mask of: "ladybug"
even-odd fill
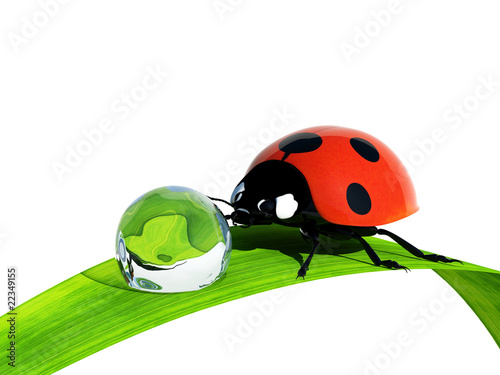
[[[453,262],[461,261],[434,254],[425,254],[417,248],[398,236],[377,226],[400,220],[414,213],[419,209],[413,184],[404,166],[390,148],[376,138],[362,131],[338,126],[317,126],[295,132],[276,141],[264,149],[251,164],[246,174],[233,191],[229,204],[235,209],[228,217],[237,225],[248,227],[252,225],[275,224],[298,228],[305,239],[312,243],[312,250],[298,271],[297,276],[304,278],[314,254],[319,246],[319,234],[338,239],[353,239],[359,242],[375,265],[395,269],[409,269],[395,261],[381,259],[363,237],[377,234],[386,235],[415,256],[432,261]]]

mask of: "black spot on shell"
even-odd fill
[[[370,195],[364,187],[358,183],[351,183],[347,189],[346,198],[349,206],[353,212],[360,215],[364,215],[368,213],[371,209],[371,202]]]
[[[279,149],[285,153],[285,154],[281,160],[285,160],[290,154],[295,153],[304,153],[313,151],[317,149],[321,146],[322,142],[322,138],[318,135],[314,133],[306,132],[300,132],[292,135],[282,140],[279,144]]]
[[[375,146],[366,140],[361,138],[356,137],[350,139],[350,143],[354,150],[362,157],[367,160],[371,162],[377,162],[379,159],[379,153]]]

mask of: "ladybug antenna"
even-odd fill
[[[215,201],[219,201],[225,203],[230,206],[232,207],[234,206],[230,203],[222,199],[216,198],[215,198],[208,196],[208,198]]]

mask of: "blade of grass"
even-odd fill
[[[487,272],[475,271],[464,271],[439,269],[434,271],[446,281],[451,286],[452,286],[471,308],[483,323],[499,347],[500,347],[500,274]]]
[[[0,374],[50,374],[100,350],[139,333],[167,322],[200,310],[243,297],[301,282],[306,282],[323,278],[367,272],[375,272],[387,270],[373,265],[366,254],[356,242],[331,243],[316,254],[305,281],[296,279],[297,271],[309,252],[309,246],[305,244],[296,229],[277,226],[247,228],[232,228],[233,240],[233,253],[226,275],[214,284],[200,291],[171,294],[155,294],[129,289],[121,275],[115,260],[111,259],[87,270],[51,288],[16,308],[16,368],[9,367],[4,359],[0,365]],[[471,271],[499,276],[500,272],[468,263],[462,265],[455,263],[447,264],[430,262],[414,257],[396,244],[376,238],[369,238],[368,242],[373,246],[382,259],[391,259],[412,269],[434,269],[438,271],[461,273]],[[5,333],[8,328],[7,314],[0,319],[0,330]],[[9,348],[8,335],[1,335],[0,348]],[[485,280],[469,278],[460,282],[472,283],[474,287]],[[484,321],[493,310],[489,308],[477,316]],[[489,332],[493,334],[500,324],[497,318]],[[491,292],[484,289],[484,299]],[[498,293],[498,284],[491,287]]]

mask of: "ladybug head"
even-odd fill
[[[298,169],[289,163],[278,160],[269,160],[257,165],[252,169],[248,173],[232,192],[231,203],[235,210],[231,215],[232,222],[249,226],[255,224],[269,224],[286,220],[303,211],[311,202],[310,194],[306,179]]]

